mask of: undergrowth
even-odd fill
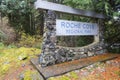
[[[39,48],[41,48],[41,44],[43,39],[42,40],[42,36],[38,35],[30,35],[23,32],[21,32],[19,33],[20,37],[19,39],[16,43],[15,42],[16,46],[20,47],[22,46],[29,47],[33,47],[41,49]]]
[[[23,72],[24,78],[23,76],[22,80],[41,80],[40,77],[39,73],[36,71],[31,70],[27,70]]]
[[[6,46],[2,43],[0,43],[0,76],[2,76],[6,74],[11,68],[16,68],[20,66],[23,62],[27,62],[31,59],[29,58],[36,57],[34,56],[40,54],[40,49],[34,48],[27,48],[23,47],[17,48],[16,46],[12,45]]]

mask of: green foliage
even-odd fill
[[[58,37],[59,42],[58,45],[64,46],[75,47],[87,45],[93,42],[93,37],[89,36],[85,37],[86,36],[69,36],[62,38],[63,37]],[[63,4],[70,6],[74,8],[86,10],[93,10],[94,8],[93,4],[91,0],[63,0]],[[68,20],[76,21],[87,22],[91,22],[95,23],[96,20],[90,18],[79,16],[64,14],[63,13],[60,17],[60,18]],[[69,39],[69,43],[68,41]]]
[[[76,80],[79,78],[78,75],[74,72],[70,72],[71,78],[74,78]]]
[[[90,10],[93,9],[92,1],[90,0],[64,0],[63,3],[73,7],[75,8],[86,9]]]
[[[32,35],[32,36],[23,32],[21,34],[21,38],[19,38],[19,41],[15,44],[20,47],[22,46],[29,47],[41,48],[42,38],[40,35]]]
[[[83,9],[88,10],[93,10],[104,14],[110,17],[116,16],[120,15],[120,13],[116,11],[115,10],[116,5],[120,4],[120,0],[112,0],[114,1],[106,0],[64,0],[63,3],[67,5],[71,6],[75,8]]]
[[[7,46],[2,42],[0,42],[0,49],[4,49],[5,48],[9,49],[14,48],[18,48],[13,44],[11,44]]]
[[[15,15],[19,14],[20,15],[28,13],[32,13],[32,8],[33,10],[32,3],[36,2],[34,1],[36,0],[2,0],[0,8],[1,12],[5,14],[3,15],[10,15],[8,14]],[[31,7],[30,8],[30,6],[31,6]]]
[[[0,49],[3,49],[5,46],[1,41],[0,44]]]
[[[34,9],[34,5],[32,4],[37,0],[2,0],[0,6],[0,11],[2,16],[4,16],[8,17],[10,25],[18,30],[18,31],[22,29],[23,31],[24,29],[26,33],[35,34],[35,27],[36,29],[35,25],[36,27],[35,20],[36,22],[35,17],[38,17],[39,16],[39,12],[38,14],[37,10]]]
[[[104,20],[105,22],[104,29],[105,31],[104,30],[105,34],[104,32],[105,41],[109,44],[114,43],[116,42],[119,43],[120,39],[120,31],[119,33],[120,29],[119,27],[120,23],[119,24],[120,20],[120,7],[117,6],[120,6],[120,0],[65,0],[62,2],[66,5],[68,5],[75,8],[87,10],[91,10],[99,13],[104,13],[102,14],[106,15],[106,19]],[[89,19],[81,17],[78,18],[78,15],[76,19],[76,16],[70,15],[72,16],[67,16],[67,18],[66,19],[82,21],[89,22],[96,22],[93,19]],[[82,43],[82,45],[86,44],[87,40],[87,39],[80,38],[78,39],[79,41],[80,46]],[[118,51],[117,49],[116,51]]]
[[[120,31],[119,33],[120,29],[120,26],[119,28],[120,22],[119,24],[120,20],[120,14],[119,10],[120,12],[120,7],[116,7],[119,6],[120,2],[120,0],[99,0],[95,2],[95,0],[93,0],[94,4],[95,11],[100,12],[101,14],[101,12],[107,16],[106,19],[105,24],[104,28],[105,26],[104,30],[105,28],[105,36],[104,34],[105,38],[105,41],[109,44],[108,49],[110,52],[114,52],[119,53],[120,52],[118,47],[118,49],[112,49],[110,48],[113,43],[120,43]]]
[[[11,48],[16,48],[18,47],[13,44],[11,44],[6,47],[8,48],[10,49]]]
[[[85,46],[90,44],[94,41],[94,37],[92,36],[79,36],[81,37],[77,37],[76,43],[78,44],[76,45],[80,47]]]
[[[36,71],[30,70],[26,70],[24,73],[25,76],[24,76],[23,80],[41,80],[38,72]]]
[[[120,48],[116,48],[114,49],[108,48],[108,51],[114,53],[120,53]]]

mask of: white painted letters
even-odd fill
[[[56,22],[56,35],[59,36],[68,36],[72,35],[70,36],[81,35],[97,35],[99,30],[97,29],[99,29],[97,24],[95,23],[91,23],[81,22],[73,21],[63,20],[57,19]]]

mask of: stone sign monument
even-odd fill
[[[70,61],[82,58],[93,56],[100,54],[106,53],[105,52],[104,37],[104,25],[103,21],[105,17],[104,15],[89,11],[79,10],[81,9],[75,9],[68,6],[63,5],[49,2],[45,1],[37,0],[35,4],[36,9],[44,10],[45,16],[45,32],[43,37],[44,39],[42,45],[42,51],[39,57],[39,62],[42,67],[48,66],[54,64],[62,63],[63,62]],[[88,45],[81,47],[69,47],[59,46],[56,44],[57,40],[57,36],[77,36],[80,35],[84,35],[88,36],[89,35],[93,35],[94,37],[94,42]],[[87,17],[90,17],[96,19],[98,23],[90,23],[74,21],[71,21],[59,19],[58,20],[56,16],[58,12],[61,13],[63,13],[75,15]]]

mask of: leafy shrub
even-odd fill
[[[0,44],[0,49],[3,49],[5,46],[1,41]]]
[[[15,44],[19,47],[23,46],[27,47],[31,47],[40,48],[41,46],[42,41],[42,37],[39,35],[30,35],[23,32],[21,35],[21,37],[17,43]]]

